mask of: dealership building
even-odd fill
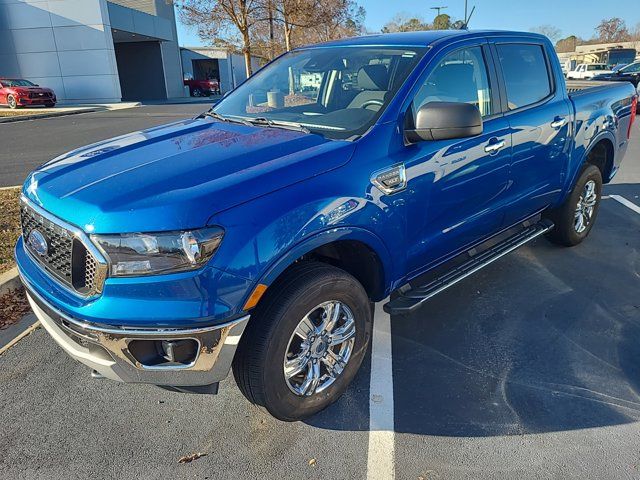
[[[184,76],[200,79],[218,74],[224,92],[244,80],[244,67],[238,56],[210,49],[203,53],[182,49],[178,45],[175,13],[172,4],[166,0],[19,0],[0,0],[0,77],[25,78],[40,85],[54,89],[61,103],[78,103],[117,102],[121,100],[156,100],[178,98],[186,96],[183,80]]]

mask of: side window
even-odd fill
[[[503,44],[497,46],[499,60],[502,67],[507,92],[508,108],[512,110],[533,104],[549,96],[552,91],[547,63],[542,45],[520,44]]]
[[[419,108],[423,105],[430,102],[461,102],[473,104],[478,107],[483,117],[492,115],[491,91],[486,64],[481,47],[472,47],[455,51],[443,58],[431,73],[415,97],[413,103],[413,109],[414,119]]]

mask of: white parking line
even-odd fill
[[[640,206],[637,205],[623,197],[618,195],[609,195],[609,198],[613,199],[637,213],[640,214]]]
[[[387,300],[375,304],[371,362],[369,413],[370,417],[367,474],[367,479],[371,480],[395,478],[394,459],[394,419],[392,361],[392,354],[390,317],[381,307]]]

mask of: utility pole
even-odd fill
[[[441,12],[441,10],[447,9],[449,7],[445,6],[438,6],[434,7],[431,7],[432,10],[436,10],[437,12],[437,16],[439,16]]]

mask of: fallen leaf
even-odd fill
[[[207,455],[206,453],[202,453],[198,452],[200,453],[195,453],[181,457],[178,461],[179,464],[190,463],[193,461],[198,459]]]
[[[309,463],[310,466],[315,467],[317,463],[315,458],[311,458],[313,459],[310,459],[308,463]]]
[[[18,289],[10,291],[0,296],[0,329],[6,328],[11,325],[17,322],[25,315],[31,312],[31,309],[26,297],[23,286],[18,288]]]

